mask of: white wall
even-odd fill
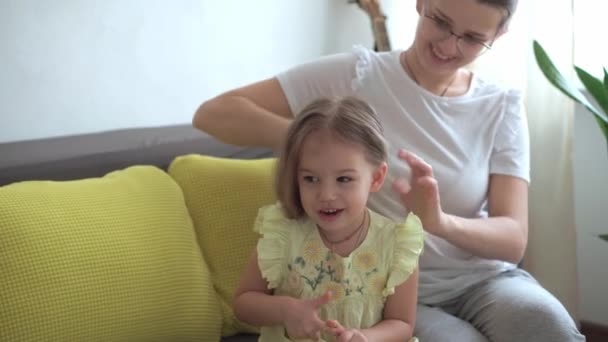
[[[577,104],[575,116],[574,143],[574,159],[575,205],[577,232],[578,266],[581,301],[580,310],[580,319],[608,326],[608,266],[608,243],[596,237],[601,234],[608,234],[608,221],[606,217],[608,208],[608,146],[593,116],[583,107]]]
[[[271,76],[293,65],[327,54],[349,50],[353,44],[373,45],[369,19],[357,6],[344,0],[177,0],[173,1],[153,0],[1,0],[0,6],[0,142],[15,141],[124,128],[189,123],[194,111],[201,102],[225,90]],[[411,40],[417,17],[414,0],[387,0],[382,3],[387,13],[391,13],[387,25],[395,48],[405,48]]]
[[[202,101],[228,89],[270,76],[293,65],[328,53],[345,50],[355,42],[370,46],[372,40],[367,17],[354,5],[348,5],[346,0],[257,0],[173,0],[1,0],[0,6],[0,142],[100,131],[119,128],[189,123],[195,109]],[[336,23],[343,23],[336,30]]]

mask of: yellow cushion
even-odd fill
[[[240,332],[257,330],[236,321],[231,307],[233,296],[239,281],[241,273],[259,237],[253,231],[253,224],[258,210],[261,206],[275,202],[275,196],[273,190],[273,177],[274,159],[245,160],[227,159],[196,155],[178,157],[170,166],[169,173],[181,187],[193,222],[204,257],[209,267],[215,287],[221,301],[223,312],[222,336],[227,336]]]
[[[219,341],[221,325],[220,307],[209,279],[209,273],[200,253],[181,190],[166,173],[152,166],[137,166],[108,174],[104,177],[62,182],[42,181],[28,181],[0,187],[0,341],[148,341],[153,340],[176,341]]]

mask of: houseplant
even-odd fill
[[[581,68],[576,66],[574,68],[579,79],[589,94],[595,101],[599,107],[589,101],[585,94],[582,93],[576,85],[566,79],[557,69],[541,45],[535,40],[533,43],[534,54],[538,65],[542,72],[552,85],[569,97],[575,101],[581,104],[593,114],[606,140],[606,146],[608,152],[608,72],[604,67],[604,79],[600,80]],[[608,242],[608,235],[600,235],[600,237]]]

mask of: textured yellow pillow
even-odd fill
[[[273,171],[275,159],[241,160],[195,155],[178,157],[169,168],[169,173],[181,187],[197,233],[199,243],[210,270],[216,291],[219,295],[223,311],[223,319],[222,335],[226,336],[241,332],[256,330],[239,322],[234,316],[231,306],[234,294],[242,271],[259,237],[253,231],[253,224],[259,208],[276,200],[273,190]]]
[[[0,341],[215,341],[219,340],[221,325],[220,306],[211,284],[207,267],[202,258],[180,188],[166,173],[152,166],[137,166],[108,174],[104,177],[62,182],[30,181],[0,187]]]

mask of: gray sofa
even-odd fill
[[[228,158],[251,159],[271,156],[271,152],[263,149],[242,148],[223,144],[193,128],[189,124],[152,128],[143,128],[120,130],[91,134],[0,144],[0,186],[24,180],[69,180],[102,176],[109,172],[135,165],[155,165],[165,170],[172,160],[177,156],[194,153]],[[240,335],[223,338],[222,341],[257,341],[257,335]]]
[[[175,156],[192,153],[231,158],[249,159],[265,157],[271,154],[269,150],[237,147],[224,144],[193,128],[189,125],[178,125],[161,127],[128,129],[89,134],[7,143],[0,143],[0,186],[17,181],[38,179],[55,180],[68,180],[102,176],[111,171],[134,165],[153,165],[166,169]]]

